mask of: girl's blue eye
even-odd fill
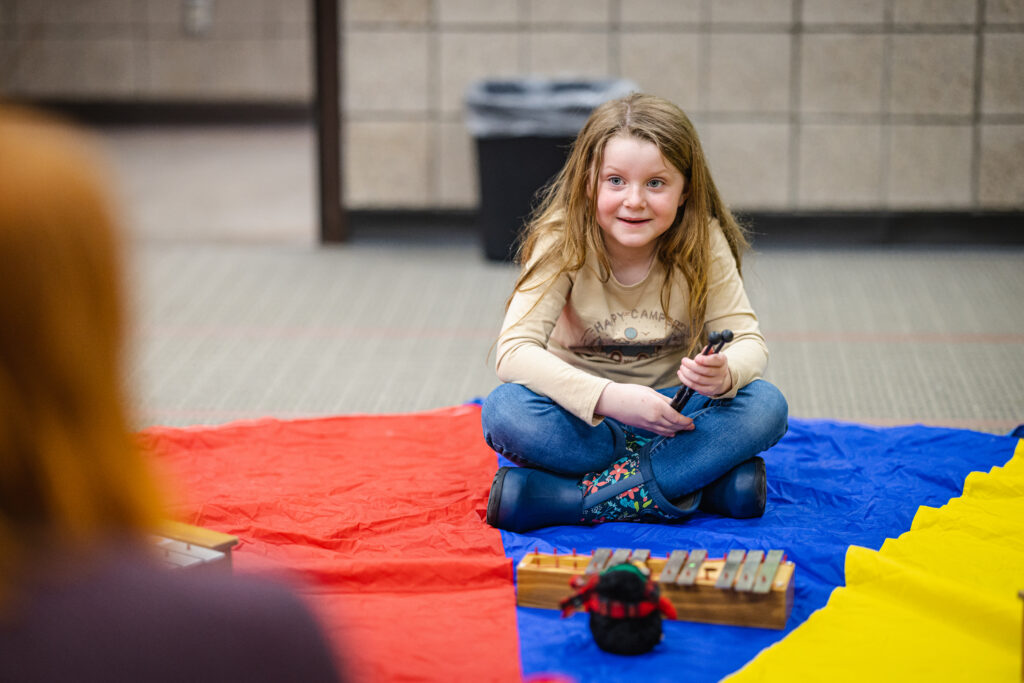
[[[663,180],[657,179],[653,179],[648,182],[649,186],[653,188],[660,188],[665,184]]]
[[[608,182],[613,185],[620,185],[624,183],[621,177],[616,176],[612,176],[608,178]]]

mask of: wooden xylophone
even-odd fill
[[[652,557],[648,550],[611,549],[603,548],[594,551],[593,555],[530,552],[517,565],[517,603],[521,606],[558,609],[560,601],[572,593],[571,583],[575,578],[602,571],[614,565],[629,562],[641,568],[658,584],[662,595],[672,602],[680,620],[764,628],[783,629],[792,607],[795,565],[787,560],[782,550],[732,550],[723,558],[709,558],[705,550],[675,550],[664,558]]]
[[[162,526],[158,534],[152,537],[156,558],[167,567],[173,569],[206,569],[232,571],[232,549],[240,540],[235,536],[174,521],[167,521]]]

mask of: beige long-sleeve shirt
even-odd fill
[[[497,347],[497,374],[502,381],[522,384],[538,394],[548,396],[576,416],[596,426],[602,418],[593,411],[604,388],[611,382],[640,384],[658,389],[680,384],[676,374],[691,334],[700,334],[685,327],[689,302],[688,289],[682,277],[673,278],[669,313],[674,323],[670,323],[662,310],[660,294],[665,269],[656,261],[644,279],[633,285],[623,285],[612,276],[602,282],[596,258],[592,253],[578,272],[561,274],[550,287],[533,285],[546,281],[554,270],[539,273],[514,294],[505,317]],[[732,330],[735,339],[722,350],[727,357],[733,388],[718,398],[731,398],[745,385],[761,376],[768,361],[768,350],[721,227],[716,220],[710,225],[712,256],[705,326],[708,331]],[[540,243],[537,254],[552,244]]]

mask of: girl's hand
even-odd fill
[[[677,375],[681,383],[691,388],[696,392],[709,397],[718,396],[727,392],[732,388],[732,380],[727,357],[720,353],[704,355],[698,355],[694,358],[683,358]]]
[[[666,437],[674,436],[678,431],[688,431],[694,429],[693,421],[670,407],[671,399],[646,386],[635,384],[613,383],[606,386],[599,399],[594,413],[615,419],[627,425],[647,430]]]

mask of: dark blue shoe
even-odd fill
[[[704,488],[700,504],[701,510],[729,517],[741,519],[759,517],[763,515],[766,503],[766,474],[764,460],[758,455],[737,466]]]
[[[583,495],[577,480],[526,467],[501,467],[495,475],[490,491],[486,520],[491,526],[508,531],[521,532],[548,526],[582,524],[582,507]]]

